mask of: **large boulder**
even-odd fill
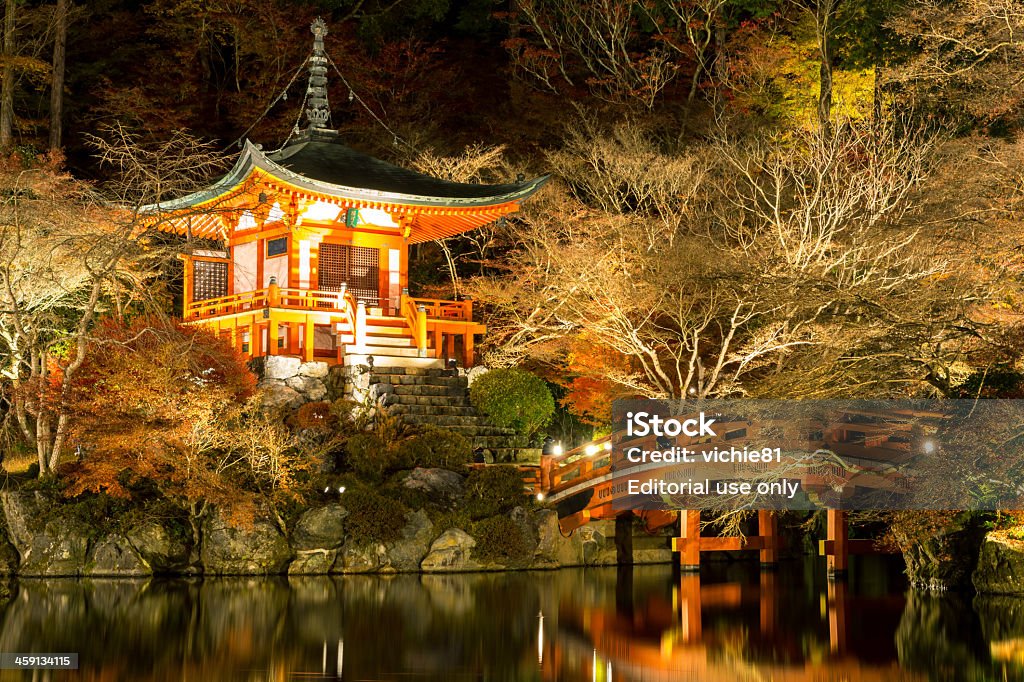
[[[310,377],[318,379],[325,379],[328,375],[329,371],[329,367],[328,363],[320,361],[303,362],[299,367],[298,374],[305,377]]]
[[[429,550],[434,533],[433,525],[426,513],[422,509],[409,514],[398,538],[392,542],[358,545],[348,542],[342,550],[340,564],[335,570],[346,573],[389,572],[413,572],[419,569],[420,563]]]
[[[164,524],[154,520],[148,520],[131,527],[126,533],[127,539],[154,573],[176,573],[185,572],[189,568],[190,546],[181,532],[176,532]]]
[[[572,538],[563,535],[559,526],[557,513],[549,508],[535,512],[534,517],[539,540],[534,554],[532,568],[556,568],[566,566],[574,566],[582,563],[579,548]]]
[[[421,562],[427,554],[431,547],[431,541],[434,536],[434,527],[426,513],[422,510],[418,510],[408,515],[406,525],[402,528],[399,539],[392,543],[388,543],[386,553],[386,564],[381,570],[401,572],[408,572],[417,571]]]
[[[976,567],[972,577],[973,584],[978,593],[1017,595],[1024,595],[1024,541],[1011,538],[1001,531],[988,534],[981,546]]]
[[[384,544],[375,543],[359,546],[349,543],[342,549],[340,560],[333,570],[343,573],[368,573],[380,571],[380,567],[387,564],[387,549]]]
[[[85,575],[100,576],[142,576],[151,575],[153,571],[128,539],[123,535],[116,533],[99,540],[91,551],[89,559],[84,571]]]
[[[78,523],[58,518],[53,513],[59,503],[38,491],[6,491],[0,494],[0,498],[11,541],[20,556],[19,574],[29,576],[73,576],[81,574],[86,564],[89,543],[88,530]]]
[[[422,561],[420,567],[425,572],[448,572],[467,571],[479,569],[481,565],[470,557],[476,543],[475,539],[463,530],[456,528],[447,530],[431,544],[428,554]]]
[[[334,572],[340,551],[336,549],[311,549],[309,550],[297,550],[295,558],[288,566],[288,575],[324,575]]]
[[[295,376],[285,380],[285,385],[298,393],[307,401],[313,402],[323,400],[327,395],[327,389],[323,381],[317,378],[306,376]]]
[[[309,510],[302,514],[296,524],[292,533],[292,546],[297,550],[336,549],[344,543],[344,520],[348,513],[340,504],[335,503],[322,507]]]
[[[588,566],[614,564],[616,560],[614,549],[607,548],[606,535],[597,523],[590,523],[576,530],[572,535],[573,542],[580,564]]]
[[[901,524],[894,524],[893,533],[906,561],[906,572],[911,585],[919,589],[937,590],[964,589],[970,588],[972,575],[978,563],[979,551],[985,536],[984,518],[980,514],[964,512],[957,515],[937,529],[933,529],[924,537],[916,530],[910,536],[902,530]]]
[[[415,468],[407,475],[402,484],[406,488],[422,492],[434,502],[451,504],[462,499],[464,495],[464,482],[462,476],[453,471],[439,468]]]
[[[263,379],[269,379],[286,380],[299,374],[300,368],[302,364],[300,358],[280,355],[268,355],[263,360]]]
[[[274,521],[264,513],[259,514],[248,524],[233,525],[221,510],[214,510],[206,520],[203,527],[203,537],[200,556],[205,573],[223,575],[259,575],[283,573],[292,557],[292,549]]]
[[[265,382],[261,385],[263,392],[261,400],[263,408],[269,410],[276,410],[286,408],[296,408],[302,405],[305,401],[304,396],[294,389],[277,380],[270,382]]]

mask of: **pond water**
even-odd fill
[[[502,681],[717,681],[1024,680],[1024,599],[948,595],[936,596],[908,592],[898,563],[881,557],[866,557],[854,562],[847,582],[828,584],[820,560],[782,563],[776,572],[761,572],[756,564],[708,565],[700,576],[680,575],[668,566],[490,574],[130,581],[126,580],[23,580],[12,585],[13,596],[0,615],[0,652],[78,652],[79,671],[2,671],[0,680],[153,681],[385,680]]]

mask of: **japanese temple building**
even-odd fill
[[[326,25],[318,19],[313,25],[314,43],[306,102],[306,127],[276,151],[267,153],[248,140],[232,170],[212,186],[181,198],[144,207],[143,211],[156,229],[177,234],[211,245],[184,253],[184,322],[208,326],[251,357],[283,355],[347,365],[438,367],[453,357],[467,367],[474,363],[474,338],[486,330],[474,317],[472,302],[409,297],[409,245],[453,236],[489,224],[514,211],[546,182],[546,177],[511,184],[487,185],[452,182],[405,169],[355,151],[343,143],[335,130],[328,129]]]

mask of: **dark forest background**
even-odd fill
[[[475,297],[490,329],[484,350],[491,365],[525,364],[561,386],[561,404],[576,417],[605,424],[611,399],[620,396],[1021,396],[1022,386],[1020,201],[1024,187],[1020,142],[1024,3],[1014,0],[370,0],[307,2],[295,0],[5,1],[0,144],[21,159],[54,158],[76,177],[103,185],[113,169],[98,163],[96,137],[116,125],[139,150],[157,148],[184,133],[205,142],[227,163],[245,137],[274,150],[301,124],[311,20],[321,15],[329,24],[331,124],[352,147],[431,174],[467,182],[507,182],[521,175],[551,174],[554,180],[514,218],[415,252],[413,293]]]

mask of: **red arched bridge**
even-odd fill
[[[675,437],[673,446],[708,449],[717,446],[740,448],[746,445],[778,447],[787,452],[806,452],[820,454],[800,472],[801,489],[812,498],[819,494],[841,494],[849,486],[894,492],[907,492],[910,482],[895,468],[929,446],[929,438],[948,415],[939,411],[845,409],[832,415],[828,421],[809,426],[807,422],[776,420],[751,421],[732,416],[717,420],[715,437]],[[679,522],[679,536],[672,541],[684,569],[698,568],[702,551],[757,550],[762,563],[774,564],[779,546],[777,512],[759,510],[757,535],[726,537],[701,537],[701,510],[693,509],[624,510],[622,503],[613,505],[613,456],[622,457],[621,452],[633,447],[660,451],[666,444],[652,436],[631,439],[621,432],[614,451],[610,435],[559,454],[543,455],[539,467],[524,468],[528,487],[557,511],[562,532],[566,534],[594,520],[639,518],[649,533]],[[819,543],[820,553],[828,557],[829,573],[845,572],[849,554],[880,551],[872,540],[849,540],[845,511],[830,508],[827,513],[827,538]],[[762,475],[769,465],[737,463],[720,470],[726,478]]]

